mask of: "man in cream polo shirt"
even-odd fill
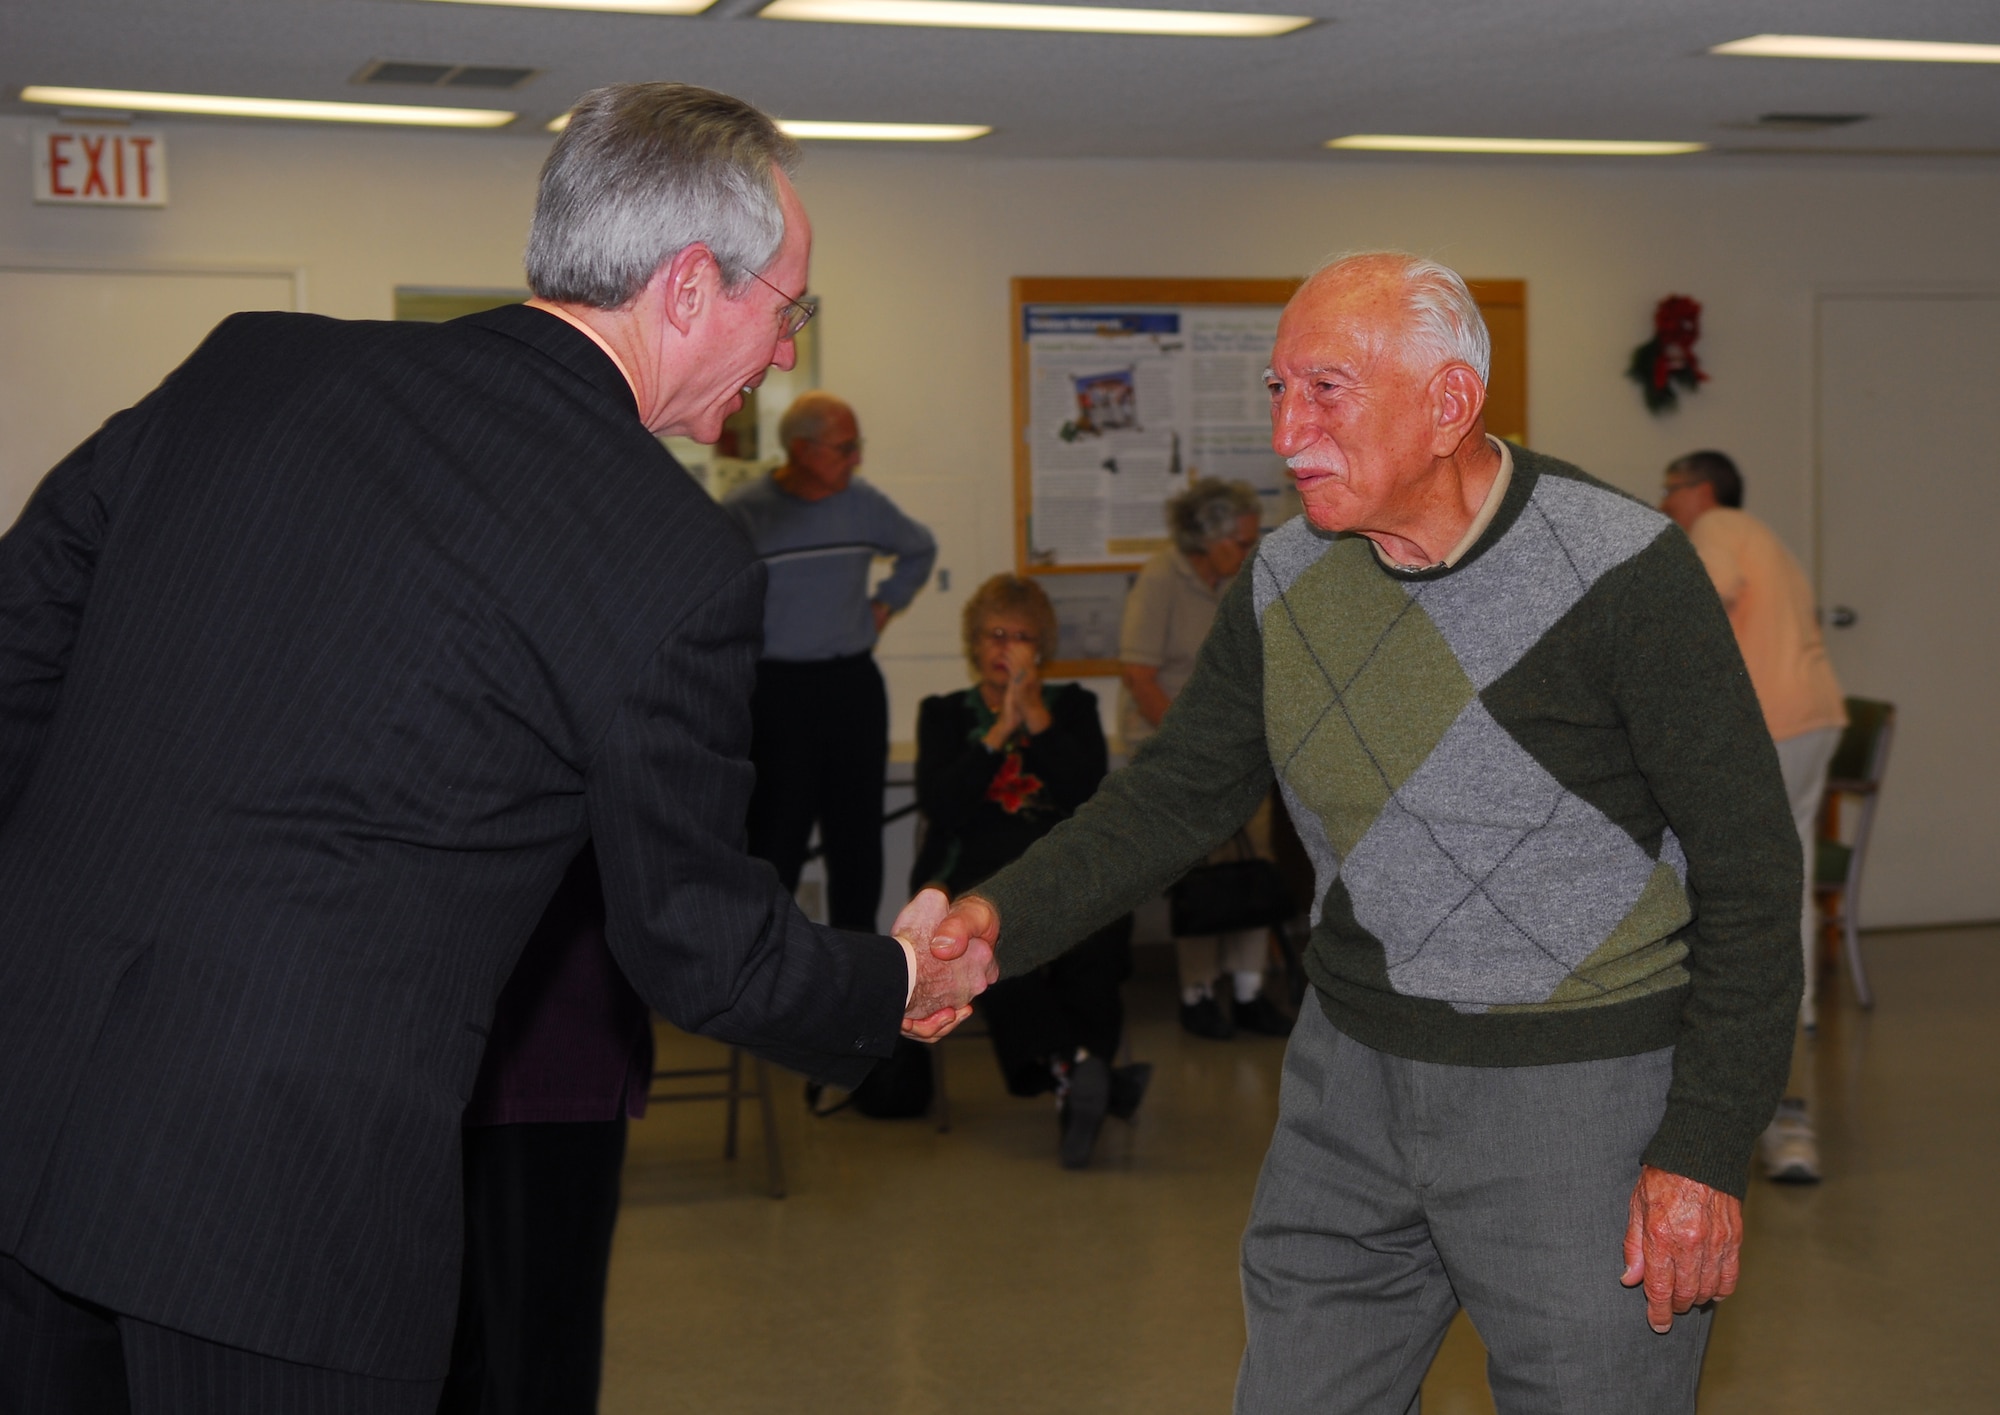
[[[1843,694],[1827,659],[1810,584],[1797,561],[1767,525],[1741,509],[1744,482],[1732,459],[1717,450],[1690,452],[1667,467],[1661,509],[1687,533],[1721,596],[1777,749],[1806,864],[1801,930],[1806,975],[1800,1020],[1809,1034],[1816,1026],[1813,882],[1815,830],[1829,765],[1847,720]],[[1806,1095],[1787,1094],[1760,1145],[1767,1176],[1784,1182],[1814,1182],[1821,1176],[1820,1163]],[[1801,1093],[1809,1084],[1809,1070],[1800,1066],[1793,1082]]]

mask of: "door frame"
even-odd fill
[[[286,279],[292,284],[292,312],[308,312],[306,267],[300,265],[157,261],[40,255],[15,257],[0,249],[0,273],[220,277],[227,278]]]

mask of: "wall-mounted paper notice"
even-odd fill
[[[1163,503],[1199,475],[1247,481],[1275,505],[1286,484],[1282,464],[1271,452],[1263,378],[1281,309],[1274,305],[1097,306],[1026,305],[1022,332],[1028,355],[1029,564],[1042,566],[1139,564],[1167,542]]]

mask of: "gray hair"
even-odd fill
[[[777,427],[779,447],[788,453],[794,443],[800,441],[812,442],[820,438],[835,411],[846,406],[842,401],[821,390],[810,390],[794,400],[781,416]]]
[[[1354,263],[1388,264],[1395,267],[1407,290],[1408,331],[1400,347],[1410,365],[1428,370],[1450,361],[1464,362],[1475,370],[1483,384],[1490,380],[1491,338],[1481,312],[1461,275],[1442,263],[1405,252],[1384,250],[1346,253],[1329,259],[1314,274],[1314,278]]]
[[[1228,538],[1234,533],[1237,522],[1244,516],[1261,517],[1261,506],[1255,490],[1244,482],[1201,477],[1166,503],[1167,522],[1175,545],[1183,554],[1191,556],[1203,553],[1210,543]]]
[[[543,168],[525,261],[528,284],[541,298],[611,310],[629,303],[664,262],[697,242],[714,254],[728,289],[738,289],[773,260],[784,238],[784,221],[773,173],[795,166],[799,149],[766,115],[734,97],[686,84],[656,82],[614,85],[593,90],[579,99]]]

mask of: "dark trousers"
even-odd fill
[[[1009,1092],[1018,1096],[1032,1096],[1055,1088],[1049,1062],[1072,1059],[1079,1047],[1108,1062],[1118,1053],[1124,1016],[1121,987],[1132,971],[1132,918],[1128,915],[1090,936],[1083,943],[1040,968],[992,985],[974,1001],[985,1022]]]
[[[603,1348],[605,1292],[627,1126],[622,1118],[613,1121],[482,1126],[464,1129],[465,1249],[459,1318],[451,1371],[439,1409],[442,1415],[589,1415],[597,1409]]]
[[[811,663],[760,661],[752,704],[752,759],[758,772],[749,811],[749,852],[773,864],[787,888],[796,889],[815,822],[819,827],[826,865],[828,922],[836,927],[874,933],[882,883],[883,785],[887,762],[888,716],[886,689],[871,654]]]
[[[442,1382],[389,1380],[310,1366],[236,1349],[107,1310],[57,1290],[10,1256],[0,1255],[0,1415],[431,1415]]]

